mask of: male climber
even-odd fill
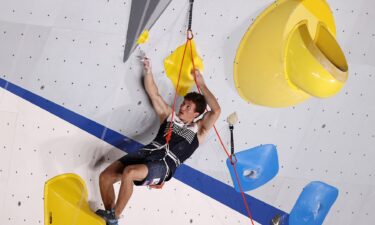
[[[185,97],[178,112],[172,117],[172,108],[162,98],[154,81],[151,69],[151,63],[147,57],[142,60],[143,65],[144,81],[145,89],[151,101],[153,107],[160,120],[161,124],[158,132],[153,141],[136,152],[128,154],[111,164],[100,174],[99,181],[100,190],[105,210],[99,209],[96,213],[106,220],[107,225],[118,225],[118,219],[129,200],[133,191],[133,185],[158,185],[162,184],[166,181],[170,180],[178,166],[191,156],[193,153],[204,140],[208,132],[213,126],[220,114],[221,109],[214,96],[207,87],[199,70],[192,71],[193,76],[195,72],[197,82],[203,95],[195,92],[188,93]],[[121,184],[117,200],[115,202],[115,194],[113,184],[121,180]],[[170,142],[166,143],[166,137],[169,130],[172,118],[172,132]],[[210,108],[201,119],[195,121],[195,119],[205,112],[207,104]]]

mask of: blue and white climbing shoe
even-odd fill
[[[118,221],[115,215],[115,213],[114,209],[108,210],[106,210],[98,209],[95,213],[101,217],[106,221],[106,225],[118,225]]]

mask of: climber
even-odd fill
[[[191,75],[196,76],[196,82],[202,94],[191,92],[186,95],[179,109],[178,113],[173,112],[174,107],[169,106],[162,98],[154,81],[151,69],[151,63],[149,59],[145,57],[141,60],[143,64],[144,81],[145,89],[151,101],[153,107],[161,123],[159,130],[153,141],[136,152],[128,154],[124,156],[110,165],[100,174],[99,181],[100,190],[105,210],[100,209],[95,212],[104,219],[108,225],[113,225],[118,224],[118,219],[129,200],[132,194],[134,185],[140,186],[161,185],[166,181],[170,180],[179,165],[189,158],[204,140],[208,132],[213,126],[220,114],[221,109],[215,97],[207,87],[199,70],[192,70]],[[115,202],[115,194],[113,184],[121,180],[121,184],[117,200]],[[207,104],[211,110],[205,111]],[[203,117],[199,118],[202,113]]]

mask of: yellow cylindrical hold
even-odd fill
[[[335,27],[332,13],[327,3],[323,0],[279,0],[274,3],[263,12],[245,34],[238,48],[234,65],[234,77],[235,85],[239,94],[245,101],[260,105],[271,107],[285,107],[297,104],[309,98],[312,94],[318,97],[328,97],[340,90],[347,77],[347,69],[345,57],[335,39]],[[304,79],[300,77],[306,76],[311,78],[303,67],[306,63],[317,68],[310,68],[309,72],[321,67],[320,71],[325,71],[324,75],[319,75],[322,79],[330,76],[341,82],[330,86],[331,82],[316,83],[304,85],[300,84],[293,84],[290,79],[305,80],[301,82],[310,82],[309,78]],[[306,54],[304,58],[293,56],[293,51],[289,47],[298,48],[296,47],[307,48],[303,39],[308,37],[313,41],[309,42],[324,60],[313,59],[319,55],[309,50],[304,53],[302,51],[298,54]],[[300,35],[302,28],[295,27],[305,20],[303,35]],[[319,64],[329,62],[336,66],[330,67]],[[309,91],[307,87],[317,88]]]
[[[317,37],[317,45],[312,39],[308,31],[306,22],[305,21],[295,26],[295,30],[291,32],[287,47],[286,62],[286,75],[292,84],[307,93],[313,96],[323,98],[329,97],[340,91],[347,79],[347,70],[348,68],[345,60],[343,60],[343,54],[333,36],[331,36],[324,26],[320,25],[318,28]]]

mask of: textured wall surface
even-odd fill
[[[99,207],[98,174],[108,164],[124,153],[105,141],[86,132],[83,125],[77,126],[43,109],[43,102],[35,105],[23,99],[23,93],[16,95],[6,88],[8,82],[69,110],[133,140],[145,144],[156,134],[159,123],[143,88],[141,69],[137,56],[138,48],[124,65],[122,60],[131,1],[83,0],[0,0],[0,75],[2,87],[0,93],[0,224],[43,224],[43,185],[46,180],[64,172],[74,172],[83,177],[89,188],[89,197],[94,209]],[[252,105],[245,102],[238,96],[233,83],[233,60],[241,38],[258,14],[272,2],[259,0],[213,1],[196,0],[195,5],[193,27],[196,44],[205,64],[204,76],[207,84],[217,98],[222,107],[222,116],[216,125],[225,143],[229,144],[229,133],[225,119],[233,110],[237,111],[240,120],[235,129],[235,139],[237,151],[262,144],[271,143],[277,145],[280,165],[279,175],[257,190],[246,193],[270,205],[289,213],[303,187],[311,181],[320,180],[337,187],[340,194],[323,224],[368,225],[375,219],[375,172],[374,160],[375,156],[375,2],[370,0],[328,0],[336,20],[338,41],[346,55],[350,70],[348,82],[339,94],[329,99],[311,99],[297,106],[281,109],[274,109]],[[137,188],[134,196],[125,211],[122,224],[250,224],[246,216],[226,206],[174,178],[160,191]],[[150,31],[150,40],[140,47],[152,60],[155,79],[164,98],[171,104],[174,94],[174,88],[164,73],[162,60],[185,41],[188,0],[173,0]],[[207,140],[186,164],[191,167],[225,184],[233,185],[225,164],[226,157],[221,148],[215,135],[212,131]],[[98,165],[97,161],[104,157],[105,161]]]

